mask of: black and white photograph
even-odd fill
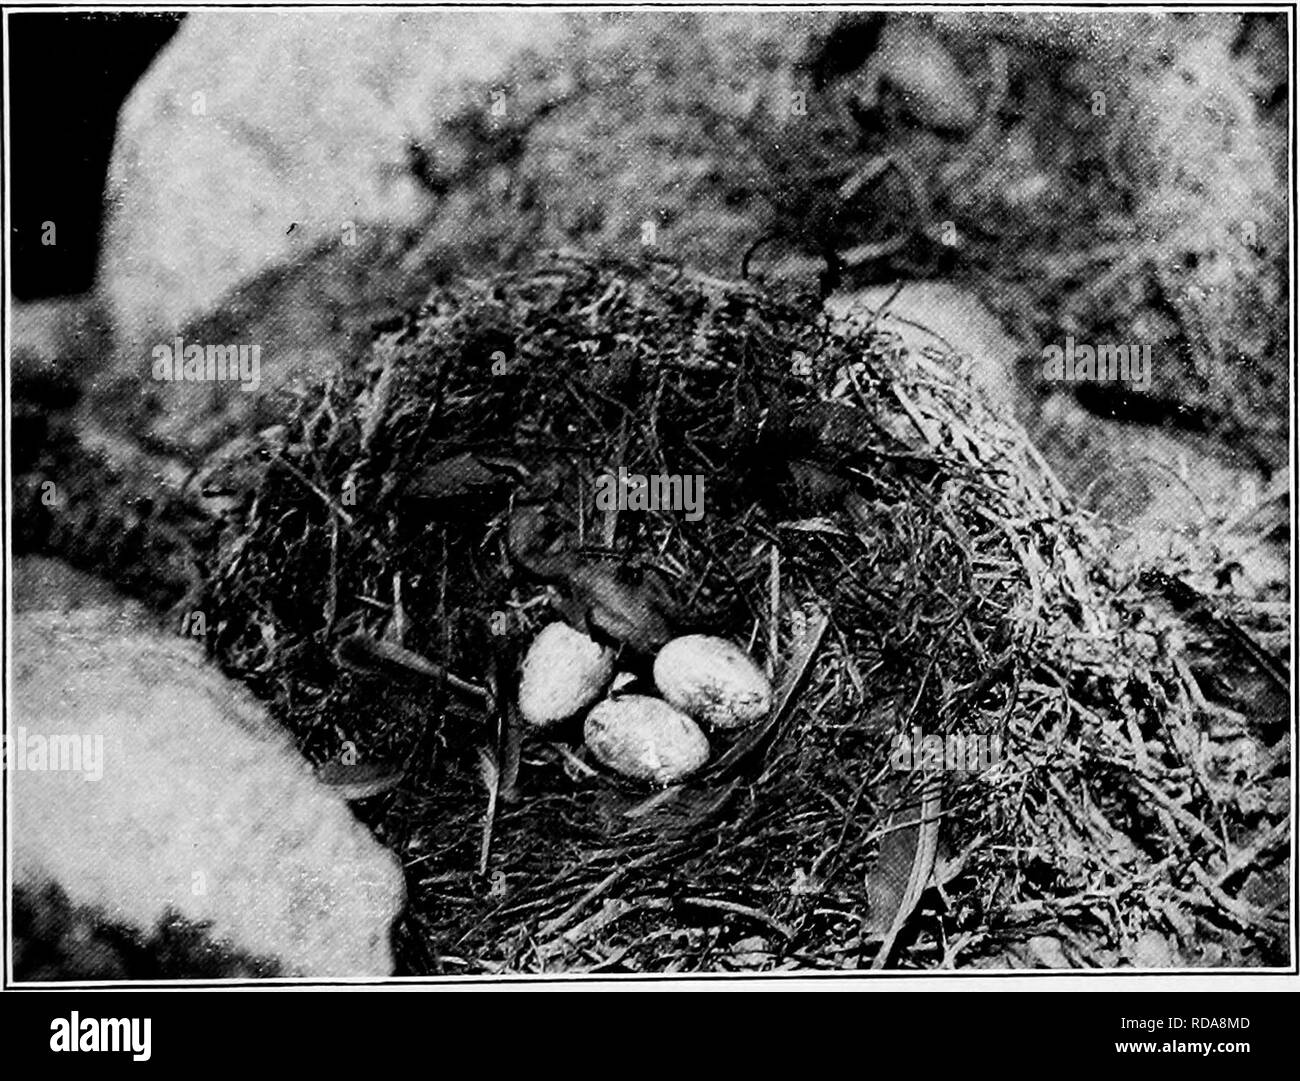
[[[5,11],[5,987],[461,986],[950,987],[1001,978],[1035,989],[1069,978],[1257,981],[1295,975],[1293,596],[1295,6],[480,6],[15,7]],[[1250,1033],[1182,1032],[1231,1053]],[[52,1051],[79,1049],[76,1016],[50,1037]]]

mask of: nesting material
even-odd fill
[[[1260,722],[1207,758],[1203,714],[1190,692],[1160,590],[1108,558],[1111,542],[1075,508],[1014,424],[985,405],[952,353],[909,353],[865,313],[832,319],[813,298],[709,278],[673,265],[555,253],[517,271],[448,283],[287,411],[288,436],[242,512],[206,537],[208,639],[224,666],[264,694],[312,762],[332,760],[349,740],[362,761],[406,761],[405,799],[354,804],[407,867],[410,905],[396,945],[400,972],[717,971],[726,941],[771,930],[766,966],[841,969],[874,963],[881,946],[863,922],[882,837],[897,807],[915,798],[930,745],[1001,748],[997,757],[964,755],[942,774],[943,898],[925,884],[888,962],[908,968],[1007,967],[1029,938],[1054,935],[1073,964],[1142,965],[1136,944],[1159,936],[1176,964],[1274,964],[1289,956],[1284,908],[1267,899],[1272,875],[1285,881],[1289,754],[1283,729]],[[514,795],[482,845],[497,761],[507,774],[502,718],[436,680],[414,687],[339,668],[333,649],[347,635],[402,630],[404,648],[510,702],[509,675],[558,608],[574,627],[594,611],[576,576],[546,573],[558,559],[599,571],[639,606],[661,595],[680,623],[748,644],[776,687],[774,708],[683,782],[653,796],[583,759],[581,750],[545,739],[525,740]],[[704,514],[595,507],[596,478],[622,471],[644,477],[704,477]],[[482,488],[410,500],[403,483],[467,452],[510,473],[513,492]],[[1272,635],[1285,630],[1284,603],[1258,609],[1215,585],[1210,562],[1190,559],[1169,571],[1215,597],[1243,627]],[[543,509],[531,569],[510,556],[506,526],[520,504]],[[1197,642],[1197,664],[1234,647],[1210,626]],[[829,620],[811,659],[802,657],[815,612]],[[617,900],[622,917],[602,922],[602,900]]]

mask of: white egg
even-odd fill
[[[636,694],[601,702],[592,708],[584,723],[585,743],[598,762],[623,775],[664,785],[679,781],[707,763],[710,751],[708,739],[692,719],[660,699]]]
[[[540,727],[549,726],[576,715],[601,696],[613,675],[614,651],[564,623],[558,622],[546,626],[531,644],[522,665],[519,693],[520,714],[528,724]]]
[[[659,651],[654,664],[655,682],[666,701],[701,722],[719,730],[740,729],[765,717],[772,707],[772,689],[765,675],[745,652],[728,640],[708,635],[688,635],[671,640]]]

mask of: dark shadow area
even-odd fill
[[[104,187],[119,109],[134,85],[185,17],[179,13],[87,13],[19,13],[9,17],[9,71],[11,194],[12,291],[15,299],[28,300],[86,292],[93,283],[102,217]],[[41,242],[46,221],[54,223],[56,244]]]

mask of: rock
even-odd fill
[[[155,627],[157,622],[143,605],[124,597],[103,580],[79,570],[60,560],[39,556],[21,556],[14,560],[11,569],[11,585],[15,613],[50,611],[62,614],[70,619],[109,630],[130,631]]]
[[[292,13],[204,12],[189,17],[123,106],[108,177],[108,212],[97,285],[109,308],[127,363],[140,359],[135,350],[169,338],[187,319],[210,310],[239,282],[326,242],[346,243],[349,223],[359,232],[374,223],[414,225],[430,208],[431,192],[422,188],[408,159],[412,146],[429,140],[441,116],[450,110],[461,85],[492,80],[528,49],[544,50],[561,35],[563,17],[546,11],[401,13],[316,11]]]
[[[964,133],[974,127],[979,117],[979,106],[969,79],[938,37],[929,27],[904,19],[895,18],[887,23],[869,61],[853,81],[851,92],[859,109],[876,109],[882,90],[898,94],[904,111],[917,123],[941,132]]]
[[[388,975],[393,968],[388,929],[404,902],[403,876],[396,860],[353,818],[342,801],[323,790],[284,732],[248,693],[203,661],[196,645],[130,626],[131,620],[107,605],[58,610],[59,583],[36,567],[20,591],[33,601],[45,590],[55,607],[18,612],[14,624],[14,694],[7,760],[12,779],[15,882],[30,890],[57,882],[74,905],[94,907],[108,920],[148,930],[171,915],[197,922],[210,921],[210,937],[248,954],[277,958],[287,974],[322,976]]]
[[[12,308],[13,349],[12,353],[13,375],[16,384],[61,384],[61,396],[65,401],[75,394],[78,371],[93,371],[105,363],[110,349],[106,324],[93,296],[75,296],[28,302],[15,302]]]
[[[1021,48],[1058,54],[1065,57],[1084,56],[1097,61],[1133,61],[1134,56],[1149,56],[1158,38],[1161,16],[1140,12],[1099,11],[1095,12],[1040,11],[1031,13],[968,11],[936,12],[931,16],[935,28],[952,37],[989,41],[999,40]]]
[[[1019,412],[1024,400],[1016,380],[1014,362],[1024,348],[1011,337],[977,295],[960,285],[939,280],[908,281],[889,306],[881,326],[898,336],[909,352],[918,353],[927,349],[952,350],[969,358],[969,372],[972,383],[983,391],[991,404],[1005,413]],[[841,316],[855,309],[873,313],[882,309],[894,291],[894,286],[879,286],[836,294],[827,301],[829,311]]]
[[[1063,483],[1086,509],[1096,513],[1103,524],[1115,526],[1116,556],[1125,561],[1158,562],[1170,560],[1218,523],[1248,514],[1268,479],[1254,463],[1238,460],[1211,436],[1101,417],[1087,411],[1067,392],[1045,397],[1029,427],[1030,434]],[[1264,555],[1256,539],[1240,545],[1243,559]],[[1260,574],[1275,574],[1287,563],[1287,555],[1281,553],[1281,563],[1268,568],[1252,563]],[[1221,540],[1226,553],[1232,548]]]

